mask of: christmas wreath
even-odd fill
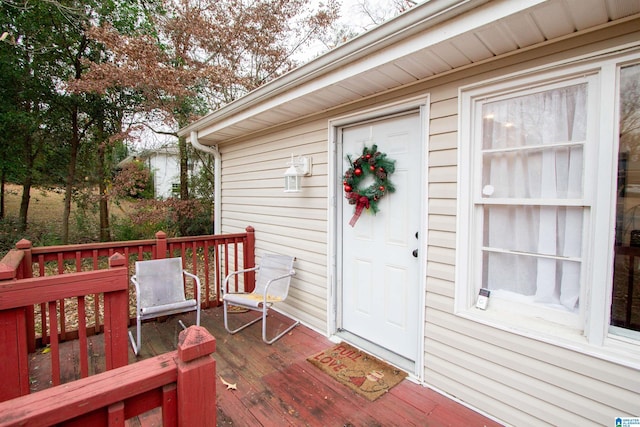
[[[388,178],[395,170],[395,160],[388,159],[386,154],[377,151],[377,145],[372,145],[370,148],[365,146],[362,151],[362,155],[354,160],[347,154],[347,160],[351,166],[344,174],[343,181],[345,196],[350,205],[355,205],[355,212],[349,224],[353,227],[364,209],[370,209],[374,214],[378,212],[378,201],[387,193],[394,192],[395,188]],[[372,184],[365,188],[360,188],[360,185],[367,176],[372,176],[374,180]]]

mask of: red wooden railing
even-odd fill
[[[624,246],[615,246],[615,261],[616,269],[614,275],[613,309],[611,315],[611,321],[612,325],[637,331],[640,331],[640,322],[636,315],[634,319],[633,301],[637,301],[637,293],[640,288],[638,282],[637,265],[637,261],[640,257],[640,248],[633,246]],[[619,295],[618,299],[615,295]]]
[[[0,427],[19,426],[47,426],[51,425],[68,426],[125,426],[125,420],[161,407],[163,426],[195,426],[216,425],[216,380],[215,360],[210,356],[215,350],[215,339],[204,328],[192,326],[180,333],[178,350],[67,384],[0,403]]]
[[[29,370],[28,332],[27,325],[30,312],[35,304],[42,304],[48,313],[50,331],[55,331],[59,329],[57,310],[58,306],[57,302],[69,298],[75,298],[77,303],[79,346],[79,359],[81,377],[87,377],[89,373],[89,359],[86,326],[84,322],[86,315],[85,299],[91,295],[102,295],[104,311],[104,344],[106,370],[124,366],[128,363],[128,343],[127,339],[128,317],[128,270],[123,256],[115,252],[109,259],[109,269],[103,270],[0,282],[0,363],[0,375],[3,385],[0,389],[0,402],[30,393]],[[52,333],[50,345],[51,365],[51,380],[53,385],[60,385],[60,355],[57,333]],[[42,330],[46,330],[45,323]]]
[[[220,284],[227,274],[234,270],[253,267],[255,262],[255,236],[253,227],[248,226],[245,233],[174,238],[168,238],[164,232],[156,233],[156,239],[59,246],[32,247],[30,241],[22,240],[0,262],[0,284],[17,280],[105,269],[108,265],[107,259],[117,252],[122,254],[131,274],[136,260],[172,257],[182,257],[184,268],[201,277],[202,308],[220,305]],[[78,338],[78,328],[83,327],[89,336],[104,329],[104,311],[101,307],[100,297],[96,294],[91,299],[90,315],[86,324],[82,326],[71,325],[66,320],[65,298],[58,299],[59,327],[58,334],[61,341]],[[50,340],[46,330],[47,317],[54,313],[43,303],[26,309],[27,344],[30,352],[34,351],[36,346],[48,344]],[[255,283],[250,272],[245,278],[244,283]],[[130,308],[129,317],[135,320],[135,312]],[[132,287],[129,292],[136,294]]]

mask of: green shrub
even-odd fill
[[[0,257],[4,256],[9,250],[15,248],[16,243],[22,239],[26,239],[32,242],[32,246],[43,246],[58,245],[62,243],[57,225],[50,224],[29,223],[27,230],[24,232],[18,231],[20,230],[18,217],[13,216],[8,216],[0,220]]]

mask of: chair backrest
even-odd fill
[[[156,260],[138,261],[135,263],[136,269],[136,279],[140,288],[141,298],[141,307],[151,307],[178,302],[185,301],[184,284],[182,264],[181,258],[169,258]]]
[[[295,258],[287,255],[269,254],[265,254],[262,258],[257,272],[256,285],[254,293],[262,295],[269,280],[289,274],[293,271],[293,265]],[[276,281],[271,284],[268,291],[268,295],[284,300],[287,296],[289,288],[291,276]]]

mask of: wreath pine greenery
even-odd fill
[[[374,214],[378,212],[378,202],[385,194],[394,192],[395,188],[393,184],[389,179],[389,175],[395,171],[395,160],[388,159],[386,153],[378,152],[376,144],[369,147],[364,147],[361,155],[354,160],[349,154],[347,157],[350,167],[345,173],[343,179],[343,184],[346,198],[350,204],[356,205],[356,212],[352,221],[352,226],[360,215],[363,209],[370,209]],[[360,188],[360,184],[369,176],[374,177],[374,182],[366,188]]]

